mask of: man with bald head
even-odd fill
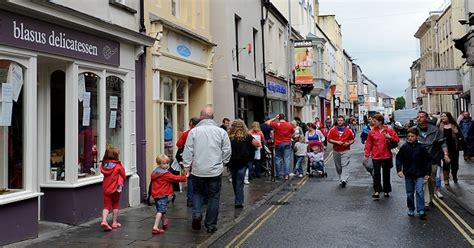
[[[208,197],[208,202],[205,221],[205,226],[208,233],[214,233],[217,229],[217,222],[219,210],[219,206],[221,186],[221,175],[224,169],[224,164],[229,162],[231,155],[231,144],[226,131],[218,126],[213,120],[214,116],[214,112],[211,106],[207,106],[201,110],[200,116],[201,120],[198,125],[189,132],[183,152],[183,166],[187,172],[192,168],[191,173],[193,180],[193,191],[192,228],[196,230],[201,230],[203,198],[206,193]]]

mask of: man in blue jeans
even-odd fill
[[[274,118],[266,121],[267,125],[274,129],[275,156],[275,169],[276,177],[282,177],[281,169],[282,165],[284,165],[284,179],[287,180],[289,179],[289,173],[292,153],[291,146],[291,140],[292,136],[295,131],[293,127],[289,122],[285,121],[285,114],[279,114]]]
[[[224,164],[229,162],[231,154],[231,146],[229,138],[226,131],[218,126],[212,119],[214,118],[214,112],[210,105],[201,110],[200,116],[201,120],[198,125],[189,132],[184,149],[183,156],[183,166],[187,172],[192,168],[191,172],[193,179],[193,191],[192,228],[196,230],[201,230],[202,212],[204,196],[207,192],[208,202],[205,221],[205,226],[208,233],[214,233],[217,229],[217,222],[219,210],[219,206],[221,186],[221,175],[224,169]]]

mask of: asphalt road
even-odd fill
[[[328,178],[295,178],[280,192],[215,242],[210,247],[393,247],[473,247],[473,234],[469,232],[469,227],[463,228],[459,221],[453,221],[462,227],[459,231],[443,212],[450,212],[445,206],[442,211],[438,208],[432,208],[428,213],[427,220],[421,220],[417,217],[408,217],[407,213],[404,180],[397,177],[395,167],[392,171],[392,186],[393,190],[389,198],[382,197],[379,201],[372,201],[372,179],[362,166],[363,147],[358,140],[352,147],[351,165],[349,165],[350,177],[346,188],[340,188],[332,159],[326,164]],[[437,205],[450,206],[466,223],[473,223],[472,217],[446,198]]]

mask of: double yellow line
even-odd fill
[[[468,224],[453,210],[445,203],[441,200],[436,198],[433,201],[435,206],[437,207],[462,235],[473,247],[474,245],[474,229]]]
[[[257,218],[238,235],[231,240],[225,247],[226,248],[232,247],[235,243],[235,247],[239,247],[259,229],[269,218],[273,216],[273,214],[283,205],[273,205],[264,212],[264,213]],[[281,198],[277,201],[280,203],[286,202],[295,194],[298,189],[302,188],[309,178],[310,177],[306,176],[297,183],[294,189],[286,194]],[[325,158],[325,163],[331,159],[333,155],[332,150],[326,159]]]

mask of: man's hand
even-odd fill
[[[424,178],[424,180],[427,180],[431,177],[427,175],[426,175]]]
[[[445,154],[444,156],[444,160],[446,164],[449,164],[451,162],[448,154]]]
[[[398,171],[398,176],[401,178],[405,177],[404,176],[404,174],[401,170],[399,173]]]

